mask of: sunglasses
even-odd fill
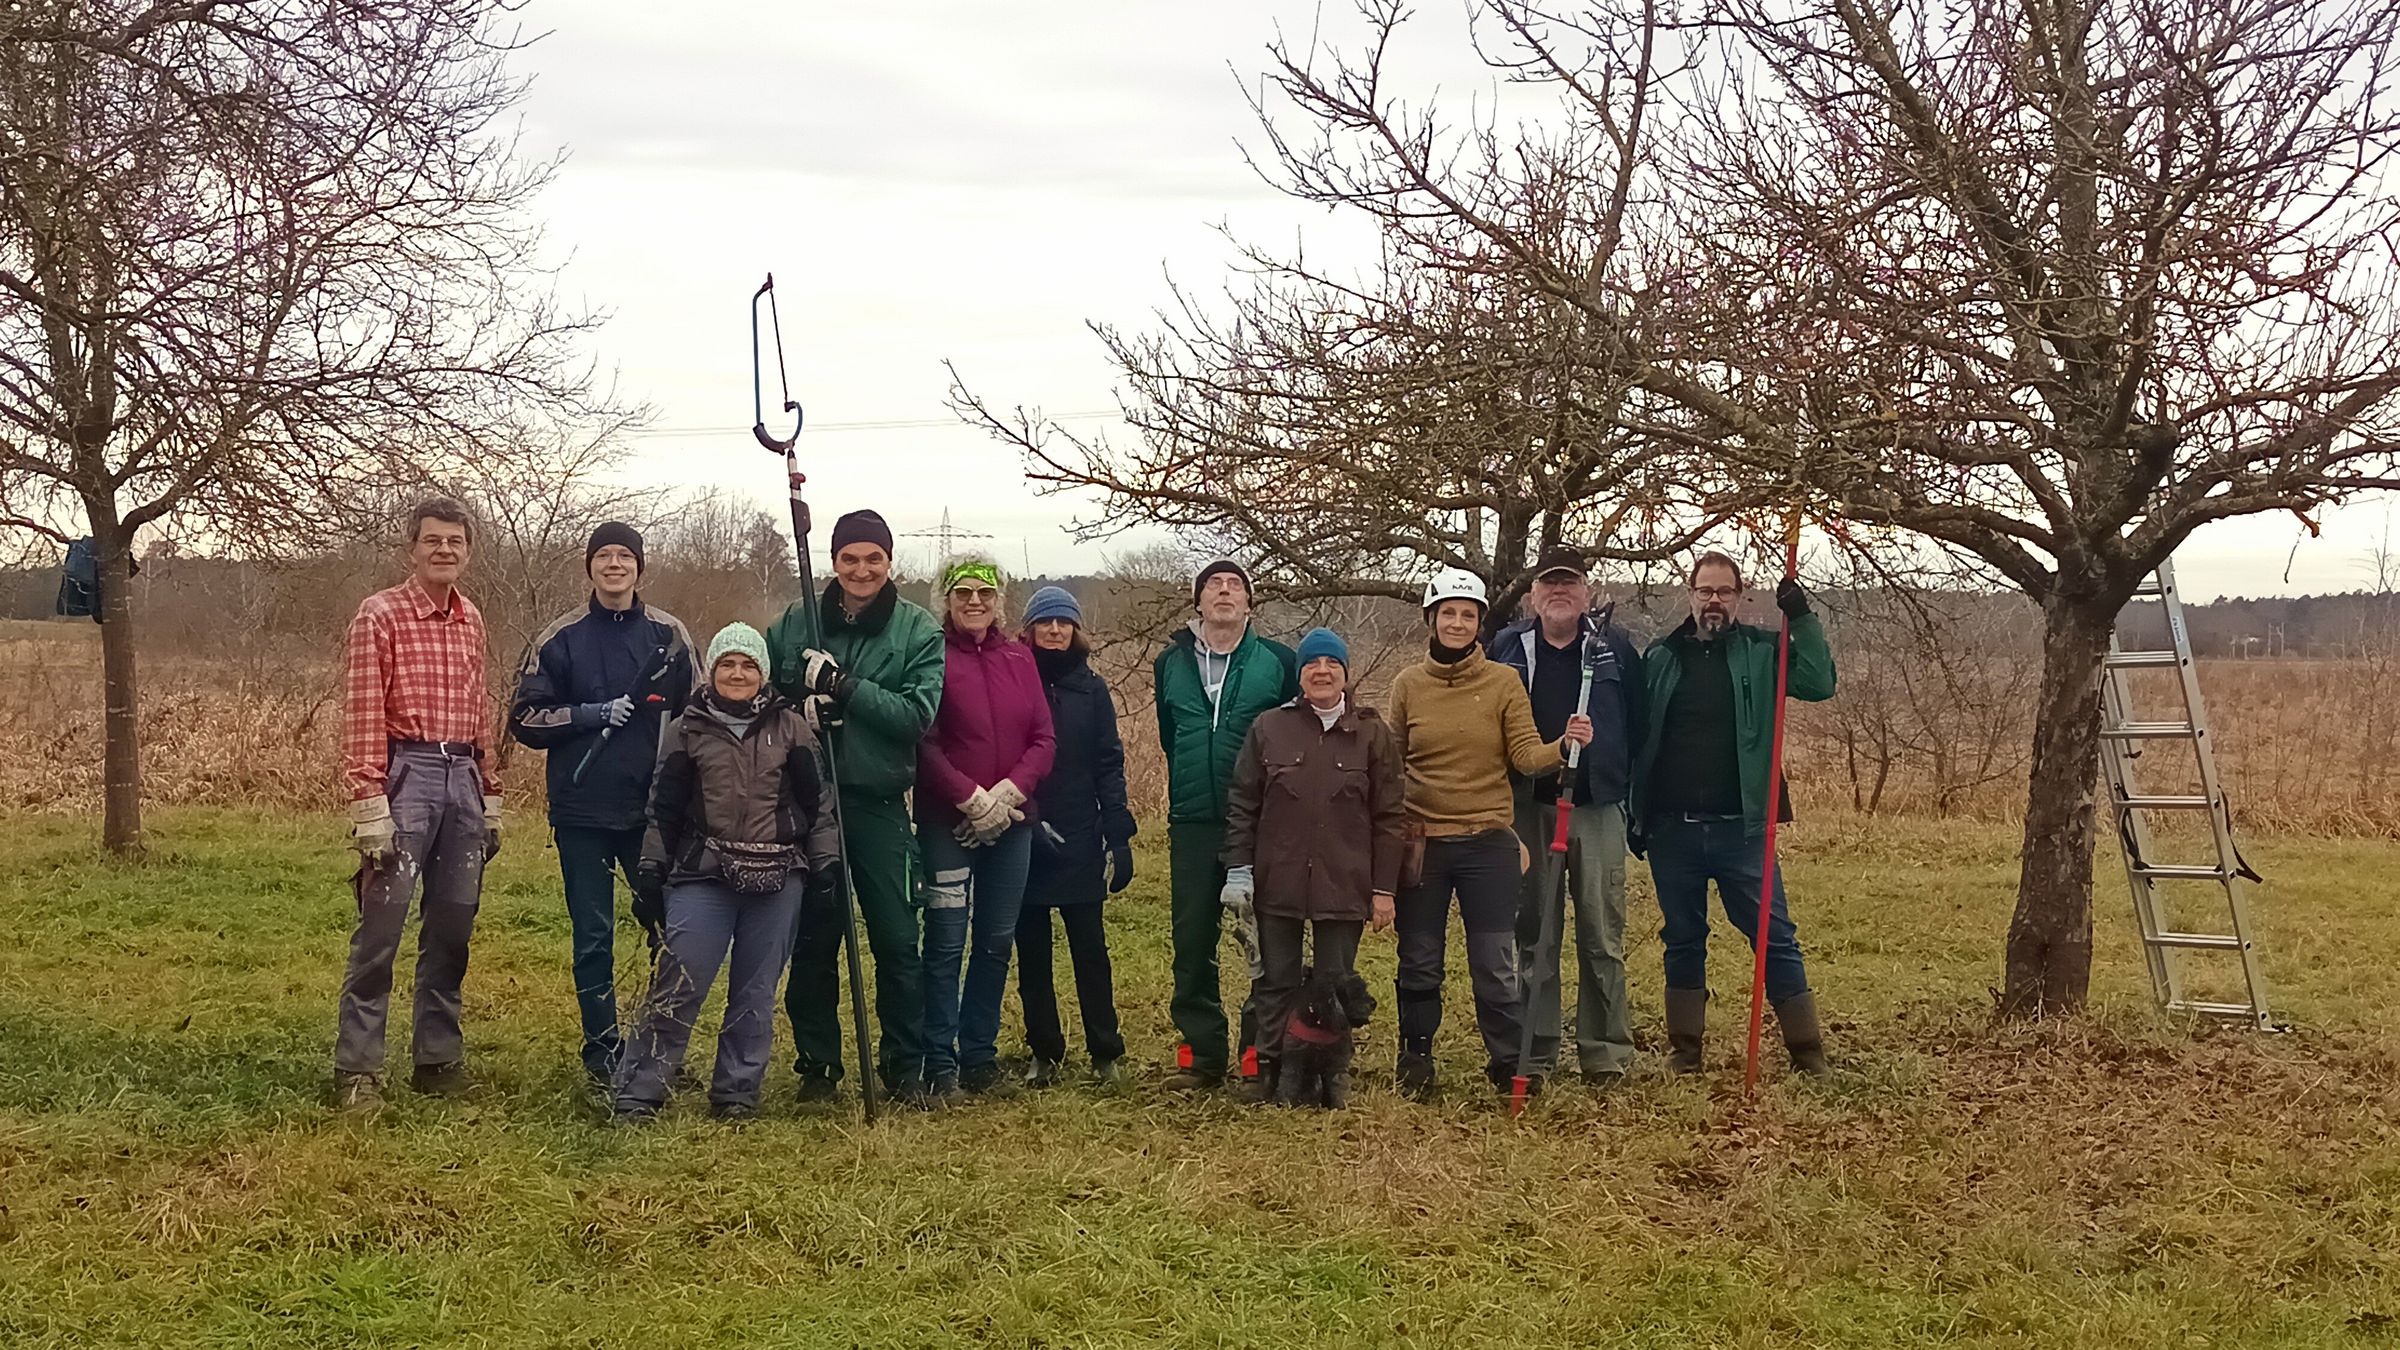
[[[950,597],[961,602],[972,603],[992,604],[997,602],[1000,592],[993,588],[960,586],[952,589],[949,593]]]

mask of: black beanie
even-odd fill
[[[842,549],[851,544],[863,542],[876,544],[889,556],[894,553],[894,537],[889,527],[879,513],[865,508],[847,513],[837,519],[831,532],[829,550],[830,556],[837,557]]]
[[[1249,573],[1242,565],[1230,558],[1221,557],[1210,562],[1199,571],[1193,582],[1193,603],[1197,605],[1209,579],[1215,575],[1229,573],[1237,576],[1241,579],[1246,594],[1251,594],[1253,590]]]
[[[585,552],[585,564],[588,575],[592,560],[599,550],[610,545],[622,546],[633,554],[639,572],[646,567],[643,536],[632,526],[623,522],[611,521],[599,525],[590,535]]]

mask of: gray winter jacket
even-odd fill
[[[720,872],[711,840],[794,846],[808,873],[819,876],[838,858],[835,813],[824,798],[815,737],[797,708],[773,695],[757,715],[738,730],[702,701],[666,727],[649,810],[641,862],[663,871],[670,883],[715,878]]]

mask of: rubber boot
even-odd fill
[[[1831,1073],[1825,1053],[1819,1017],[1813,992],[1804,992],[1773,1004],[1792,1069],[1804,1075],[1821,1076]]]
[[[1678,989],[1669,987],[1665,992],[1665,1006],[1669,1047],[1666,1067],[1669,1074],[1684,1075],[1698,1073],[1702,1069],[1706,1004],[1709,996],[1705,989]]]
[[[1243,1104],[1256,1105],[1273,1101],[1278,1083],[1278,1061],[1274,1056],[1254,1055],[1245,1067],[1248,1071],[1233,1088],[1230,1094],[1233,1099]]]
[[[1429,1098],[1435,1089],[1436,1071],[1431,1052],[1431,1037],[1409,1037],[1403,1039],[1395,1068],[1396,1085],[1402,1093],[1419,1100]]]

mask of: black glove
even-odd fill
[[[1786,577],[1777,586],[1775,596],[1778,607],[1788,618],[1795,619],[1806,616],[1811,612],[1807,595],[1795,577]]]
[[[1107,892],[1112,895],[1122,892],[1134,878],[1134,862],[1133,853],[1129,843],[1120,842],[1111,846],[1107,856]]]
[[[1627,849],[1630,856],[1637,860],[1646,860],[1647,846],[1647,839],[1640,829],[1629,824],[1627,832]]]
[[[663,931],[665,919],[665,869],[661,863],[645,859],[636,868],[632,882],[634,895],[633,916],[644,928],[653,932]]]
[[[815,910],[820,907],[838,905],[842,879],[840,862],[829,861],[821,866],[812,868],[803,893],[803,909]]]

